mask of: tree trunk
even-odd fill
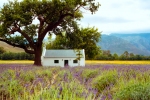
[[[41,61],[42,48],[42,45],[38,45],[35,50],[35,54],[34,65],[38,66],[42,66]]]

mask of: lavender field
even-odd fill
[[[0,64],[0,100],[150,100],[150,65],[140,65],[134,64],[130,65],[120,64],[122,65],[116,64],[104,64],[90,65],[86,65],[86,67],[77,67],[69,68],[71,67],[66,68],[56,67],[45,68],[41,67],[36,67],[30,64]]]

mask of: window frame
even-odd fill
[[[78,63],[78,60],[73,60],[74,65],[75,64]]]
[[[54,60],[54,63],[57,64],[59,63],[59,60]]]

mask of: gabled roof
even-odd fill
[[[76,58],[78,53],[79,52],[74,51],[76,50],[72,50],[68,49],[70,50],[46,50],[43,56],[49,58]],[[80,51],[80,52],[83,56],[82,57],[86,56],[84,54],[84,49],[83,49],[81,50]]]

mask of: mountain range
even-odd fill
[[[117,53],[119,55],[123,54],[125,51],[129,51],[127,52],[132,53],[142,55],[150,56],[150,33],[133,33],[129,34],[121,33],[112,33],[108,35],[104,34],[102,34],[101,37],[100,42],[99,40],[98,44],[101,48],[101,50],[110,50],[110,51],[112,54]],[[6,51],[15,52],[24,52],[24,50],[16,47],[11,46],[5,43],[0,41],[0,45],[2,48],[3,46]]]
[[[110,50],[110,51],[112,54],[117,53],[119,55],[123,54],[125,51],[129,51],[127,52],[141,55],[145,55],[149,56],[150,54],[150,33],[133,33],[129,34],[121,33],[112,33],[108,35],[104,34],[102,34],[101,37],[100,42],[99,40],[98,44],[101,48],[103,50]]]

